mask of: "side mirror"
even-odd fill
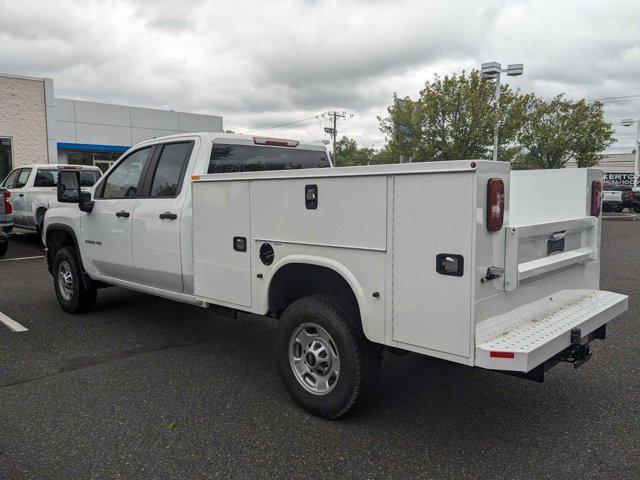
[[[91,213],[94,205],[89,192],[83,192],[81,189],[80,176],[80,172],[76,170],[61,170],[58,177],[57,194],[58,201],[62,203],[77,203],[80,210],[87,213]]]
[[[80,186],[80,172],[76,170],[60,170],[59,172],[57,188],[57,201],[63,203],[80,203],[82,200],[82,192]]]

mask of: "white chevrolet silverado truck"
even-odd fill
[[[62,206],[50,209],[45,218],[46,257],[58,300],[66,311],[78,314],[91,308],[101,287],[116,285],[212,309],[232,316],[239,311],[278,317],[274,359],[286,389],[301,406],[323,418],[337,418],[353,410],[376,384],[383,351],[407,351],[541,381],[547,368],[562,360],[578,366],[590,358],[590,341],[604,338],[607,323],[627,310],[627,296],[599,290],[600,248],[601,170],[589,169],[511,172],[509,163],[473,160],[339,168],[331,167],[324,145],[243,135],[198,133],[149,140],[130,149],[88,193],[79,190],[79,172],[62,171],[57,193]],[[548,192],[561,192],[562,202]]]
[[[82,187],[85,189],[94,185],[100,177],[102,172],[98,167],[90,166],[55,164],[31,164],[18,167],[9,173],[1,185],[8,189],[12,196],[13,204],[13,222],[16,227],[35,231],[41,236],[44,216],[47,210],[57,204],[56,190],[59,171],[63,169],[70,169],[79,170]]]

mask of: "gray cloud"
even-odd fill
[[[48,1],[0,0],[0,72],[54,77],[57,95],[85,99],[225,115],[225,125],[243,132],[313,116],[329,108],[345,108],[355,113],[340,129],[366,145],[383,143],[375,115],[384,113],[394,93],[414,96],[435,72],[443,74],[473,68],[485,61],[525,62],[525,76],[508,80],[512,86],[547,96],[563,92],[572,97],[598,98],[640,94],[640,2],[624,0],[597,1],[593,0],[495,0],[484,2],[453,0],[286,0],[274,2],[251,0],[184,1],[172,0]],[[321,121],[311,120],[267,132],[279,135],[317,139],[323,137]],[[640,117],[640,100],[607,103],[606,117],[615,122],[625,116]],[[620,128],[622,148],[633,143],[627,131]]]

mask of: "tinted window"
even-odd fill
[[[26,169],[21,169],[19,174],[14,188],[23,188],[27,183],[31,170],[30,168],[24,168]]]
[[[326,153],[322,151],[304,150],[298,150],[290,148],[267,147],[259,146],[213,144],[208,173],[222,173],[292,169],[317,168],[328,167],[329,163]]]
[[[16,181],[20,171],[20,169],[15,169],[17,170],[12,171],[3,182],[3,186],[4,186],[10,189],[15,187],[15,183]]]
[[[10,138],[0,138],[0,179],[4,178],[11,171],[12,165],[12,142]]]
[[[133,153],[121,162],[109,175],[105,181],[101,198],[134,198],[136,197],[139,180],[148,157],[153,147],[149,147],[137,151]]]
[[[34,187],[55,187],[57,184],[58,171],[50,169],[39,169],[36,174],[36,177],[34,181]]]
[[[36,177],[34,181],[34,187],[56,187],[58,180],[58,169],[39,169],[36,174]],[[100,177],[100,172],[93,170],[80,170],[80,176],[81,186],[86,187],[93,186]]]
[[[193,146],[193,142],[181,143],[167,144],[162,147],[162,151],[159,158],[150,192],[150,197],[175,197],[180,191],[181,183],[186,166]]]

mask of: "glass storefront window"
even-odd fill
[[[68,159],[68,163],[76,165],[84,165],[93,166],[93,152],[87,151],[67,151]]]
[[[123,152],[88,151],[67,151],[68,161],[69,164],[95,166],[99,167],[103,173],[121,156]]]
[[[7,176],[12,169],[12,142],[11,138],[0,138],[0,183]]]

